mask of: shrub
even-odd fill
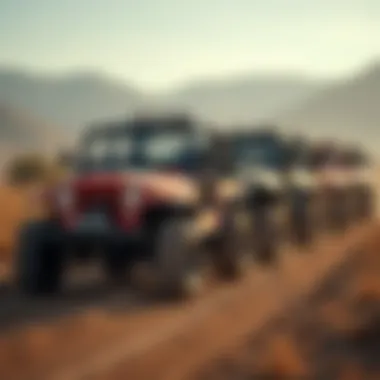
[[[26,184],[45,180],[49,173],[51,164],[49,162],[44,156],[38,154],[32,153],[26,153],[17,156],[10,160],[6,169],[6,176],[8,181],[13,185],[22,185]]]

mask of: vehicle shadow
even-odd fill
[[[17,329],[25,325],[47,323],[63,317],[74,315],[97,309],[107,312],[133,313],[138,312],[144,309],[151,309],[165,306],[166,301],[151,297],[143,297],[128,286],[112,286],[99,281],[95,283],[82,284],[69,287],[54,295],[38,296],[26,296],[22,294],[10,285],[3,285],[0,289],[0,335],[6,331]]]

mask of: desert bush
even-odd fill
[[[24,153],[26,154],[21,154],[14,157],[9,161],[6,170],[6,176],[9,183],[13,185],[22,185],[38,181],[43,181],[47,177],[50,170],[51,165],[47,159],[43,156],[35,153]]]
[[[57,153],[55,161],[57,164],[58,165],[65,168],[69,168],[72,166],[74,159],[74,153],[72,150],[66,149],[65,150],[63,149]]]
[[[27,153],[18,155],[9,161],[5,173],[7,181],[10,185],[21,186],[31,184],[38,182],[41,183],[53,183],[67,175],[68,171],[67,165],[64,165],[58,157],[51,158],[35,153]]]

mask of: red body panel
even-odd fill
[[[181,174],[172,172],[168,173],[140,172],[127,172],[123,173],[97,173],[80,176],[72,179],[65,184],[70,190],[73,196],[73,203],[70,207],[60,208],[55,198],[55,190],[52,195],[51,205],[61,221],[64,227],[68,229],[72,228],[83,213],[100,203],[106,207],[109,216],[113,223],[125,230],[129,230],[139,225],[143,213],[148,207],[158,203],[182,200],[189,201],[194,194],[194,184],[188,177]],[[124,201],[124,197],[128,190],[133,188],[139,192],[139,199],[136,204],[127,206]]]

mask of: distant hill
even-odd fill
[[[0,165],[12,155],[19,152],[32,151],[49,154],[55,152],[57,148],[69,146],[72,141],[65,131],[23,110],[0,103]]]
[[[259,75],[200,82],[196,84],[190,84],[166,97],[166,101],[179,107],[192,110],[202,118],[225,124],[236,123],[248,123],[264,121],[273,117],[273,116],[297,105],[314,94],[324,86],[323,82],[301,77],[284,75],[280,76]]]
[[[300,131],[309,135],[345,138],[354,141],[361,141],[375,149],[380,145],[380,108],[378,100],[380,96],[380,64],[376,64],[344,80],[331,82],[291,75],[255,75],[195,81],[166,93],[151,95],[121,81],[98,73],[80,72],[69,75],[52,77],[32,74],[21,70],[0,69],[0,103],[12,106],[17,116],[20,110],[28,115],[24,121],[14,121],[16,126],[19,122],[25,128],[7,128],[9,137],[12,132],[19,140],[25,138],[20,130],[34,129],[26,119],[33,115],[43,120],[43,133],[36,132],[35,139],[50,133],[53,135],[60,131],[74,137],[79,128],[93,121],[120,117],[148,105],[157,108],[188,110],[201,118],[224,124],[248,124],[262,121],[277,122],[289,131]],[[0,131],[0,142],[5,139]],[[40,121],[31,124],[40,125]]]
[[[374,149],[380,147],[380,63],[371,66],[351,77],[319,92],[290,111],[284,113],[277,118],[287,127],[302,130],[315,135],[319,135],[334,136],[362,142]]]
[[[140,98],[140,94],[130,87],[119,82],[97,74],[89,73],[78,73],[71,75],[59,77],[39,76],[33,75],[26,72],[6,69],[0,69],[0,101],[15,107],[20,107],[40,116],[46,120],[70,130],[97,119],[113,117],[126,113],[129,109],[134,107]]]
[[[52,123],[73,130],[97,119],[113,118],[150,105],[161,108],[188,110],[203,118],[220,122],[248,122],[260,120],[294,106],[315,92],[322,85],[312,80],[290,76],[254,76],[206,81],[188,85],[165,94],[152,95],[140,91],[120,80],[112,79],[98,73],[79,73],[58,77],[39,76],[21,71],[0,68],[0,100],[16,107],[22,107]]]

